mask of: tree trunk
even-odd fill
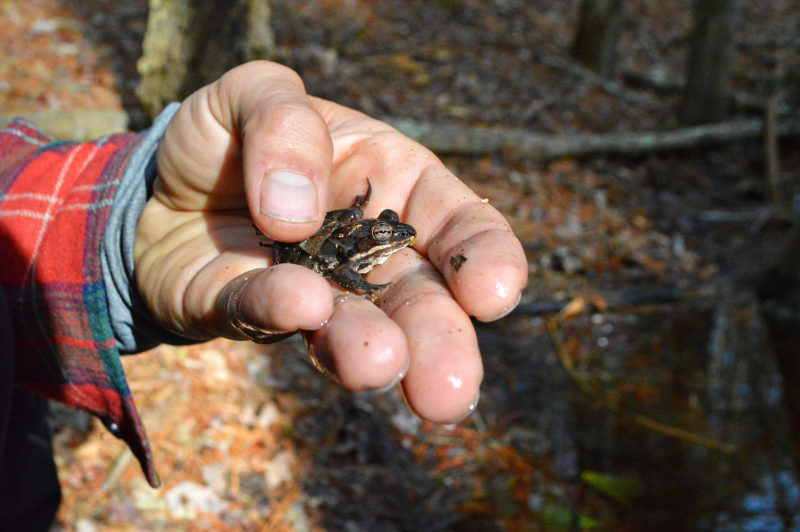
[[[621,30],[621,0],[582,0],[578,27],[573,44],[571,54],[576,59],[601,75],[608,78],[613,77],[616,59],[616,50]]]
[[[181,100],[202,86],[216,79],[227,70],[245,61],[270,58],[274,52],[274,39],[269,25],[270,13],[268,0],[150,0],[150,9],[147,28],[143,44],[143,56],[137,64],[141,79],[137,94],[143,107],[152,120],[169,102]]]
[[[692,32],[688,62],[687,77],[681,104],[681,118],[684,123],[693,124],[720,121],[726,118],[728,112],[730,83],[735,53],[734,33],[741,0],[694,0],[693,5],[694,26]]]
[[[798,345],[800,345],[800,271],[797,266],[800,255],[800,235],[795,230],[785,245],[783,254],[774,259],[774,265],[759,280],[758,291],[770,341],[781,372],[783,390],[781,396],[787,412],[790,427],[791,449],[794,459],[795,474],[800,476],[800,357],[798,357]]]

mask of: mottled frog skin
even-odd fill
[[[376,265],[383,263],[394,253],[415,243],[416,230],[410,225],[399,221],[399,216],[394,210],[384,209],[377,218],[363,218],[363,208],[369,201],[373,189],[367,180],[368,186],[365,196],[357,196],[351,208],[335,210],[328,212],[320,230],[308,239],[298,243],[275,242],[271,244],[274,263],[294,263],[310,268],[325,277],[333,280],[347,291],[372,298],[388,284],[371,284],[362,277]]]

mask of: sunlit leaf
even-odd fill
[[[576,510],[565,505],[557,503],[549,503],[543,509],[540,517],[541,523],[546,526],[548,530],[574,530],[577,523],[577,530],[592,530],[600,528],[600,522],[588,516],[576,514]]]
[[[618,502],[625,504],[629,503],[640,496],[643,490],[641,482],[635,477],[624,475],[615,475],[593,471],[583,471],[580,477],[583,482],[592,487],[601,493]]]

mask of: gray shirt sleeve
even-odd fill
[[[168,106],[156,119],[131,157],[117,190],[104,236],[100,258],[113,331],[121,354],[129,354],[146,350],[161,343],[186,344],[196,342],[168,331],[158,324],[139,295],[134,274],[134,264],[133,253],[137,224],[146,202],[152,194],[152,187],[157,174],[155,154],[169,122],[179,107],[177,102]]]

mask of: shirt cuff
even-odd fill
[[[171,332],[158,324],[139,294],[134,273],[134,246],[138,221],[147,201],[152,195],[153,184],[157,176],[156,152],[168,124],[181,105],[173,102],[158,116],[129,160],[118,187],[102,243],[101,262],[112,328],[120,354],[131,354],[149,349],[161,343],[180,345],[197,342]]]

